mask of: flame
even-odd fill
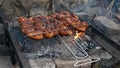
[[[75,34],[74,39],[75,41],[78,37],[79,39],[78,31],[76,31],[76,36]]]
[[[76,35],[74,36],[74,40],[78,39],[80,37],[84,36],[85,33],[84,32],[80,32],[76,31]]]

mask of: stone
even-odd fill
[[[26,0],[28,1],[24,0],[3,0],[2,3],[0,10],[3,12],[6,18],[6,19],[10,20],[14,20],[15,17],[24,16],[31,16],[38,13],[38,14],[41,13],[42,15],[41,10],[42,12],[45,11],[45,7],[49,0]],[[36,9],[39,9],[37,12]]]
[[[0,0],[0,6],[2,4],[3,0]]]
[[[0,56],[0,68],[13,68],[13,65],[12,64],[9,56]]]
[[[114,21],[113,20],[108,18],[109,17],[102,16],[98,16],[94,18],[94,22],[91,22],[92,26],[93,25],[102,32],[107,35],[111,37],[111,36],[119,34],[120,30],[120,28],[118,24]]]
[[[91,68],[91,64],[87,64],[82,66],[74,67],[74,65],[76,62],[76,60],[65,60],[57,59],[55,60],[54,60],[57,67],[58,68]],[[91,58],[87,58],[83,60],[79,60],[82,62],[80,63],[86,63],[91,61]]]
[[[120,27],[112,20],[104,16],[98,16],[97,18],[96,16],[94,20],[97,25],[100,26],[100,24],[105,26],[107,28],[118,30],[120,30]],[[95,21],[99,21],[99,23],[97,22]],[[102,27],[101,26],[101,28],[102,28]]]
[[[59,11],[68,9],[68,10],[74,11],[75,10],[75,11],[78,11],[82,9],[84,9],[84,6],[81,7],[81,4],[84,4],[88,2],[88,0],[54,0],[54,4],[53,5],[54,5],[54,8],[53,9]],[[63,5],[63,6],[60,5]],[[65,6],[63,7],[63,6]],[[66,8],[65,8],[66,7]],[[79,8],[79,9],[78,9]]]
[[[93,50],[89,51],[89,55],[91,55],[93,57],[98,57],[102,59],[110,59],[114,56],[111,55],[107,52],[101,48],[99,49],[91,49]]]
[[[0,56],[7,56],[9,53],[9,48],[5,45],[0,44]]]
[[[5,42],[5,38],[4,33],[5,33],[4,29],[4,25],[0,23],[0,44],[4,44]]]
[[[118,8],[118,11],[120,11],[120,8]]]
[[[0,35],[4,34],[4,25],[0,23]]]
[[[90,16],[89,18],[88,13],[82,12],[77,12],[75,14],[80,18],[78,19],[88,22],[93,18],[91,17]]]
[[[37,58],[35,59],[29,59],[29,62],[31,66],[31,68],[56,68],[56,67],[52,59],[44,58]]]

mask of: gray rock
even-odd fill
[[[4,34],[4,25],[2,24],[0,24],[0,35]]]
[[[47,15],[47,11],[49,7],[46,6],[48,5],[49,6],[50,1],[48,0],[32,0],[31,4],[32,3],[31,11],[30,9],[30,14],[31,16],[40,15]]]
[[[98,57],[102,59],[111,59],[112,57],[113,56],[109,54],[109,53],[102,49],[97,49],[99,50],[94,50],[90,53],[92,53],[92,57]]]
[[[96,24],[102,28],[100,25],[101,24],[108,28],[115,29],[116,30],[120,30],[120,27],[112,20],[111,20],[108,18],[104,16],[99,16],[94,19]],[[97,22],[98,20],[99,22],[100,23]]]
[[[54,9],[57,10],[62,10],[60,9],[65,10],[65,8],[61,7],[61,4],[67,8],[68,9],[74,12],[81,10],[85,8],[84,4],[88,2],[88,0],[54,0]],[[82,6],[82,7],[81,8],[81,6]]]
[[[65,60],[57,59],[56,58],[55,63],[57,67],[58,68],[91,68],[91,64],[87,64],[82,66],[74,67],[74,65],[76,62],[76,60]],[[80,60],[80,63],[85,63],[91,61],[91,58],[87,58],[83,60]],[[78,64],[79,64],[79,63],[78,62]]]
[[[0,23],[0,44],[4,44],[5,42],[5,38],[4,33],[5,33],[4,29],[4,25]]]
[[[37,58],[35,59],[29,59],[29,62],[32,68],[56,68],[54,62],[53,63],[52,59],[44,58]]]
[[[9,48],[5,45],[0,44],[0,56],[7,56],[9,53]]]
[[[76,12],[78,13],[74,13],[79,16],[88,15],[87,13],[83,12]]]
[[[120,11],[120,6],[118,9],[119,13]]]
[[[82,3],[78,5],[72,9],[70,9],[74,12],[77,12],[82,11],[88,8],[93,6],[97,6],[98,2],[97,0],[84,0],[82,1],[83,0],[79,1]]]
[[[89,16],[94,15],[92,14],[101,15],[105,14],[105,9],[97,6],[95,7],[86,7],[84,11],[84,12],[88,13]]]
[[[0,56],[0,68],[13,68],[13,65],[12,64],[9,56]]]
[[[95,27],[96,25],[96,28],[103,32],[105,34],[111,37],[112,36],[118,34],[120,32],[120,28],[118,24],[116,24],[116,22],[104,16],[98,16],[94,18],[94,22],[91,22],[91,25],[92,23]]]
[[[78,13],[74,13],[79,17],[80,20],[84,20],[84,21],[88,22],[93,18],[89,16],[88,17],[88,13],[82,12],[76,12]]]
[[[0,0],[0,6],[2,4],[3,0]]]
[[[10,20],[9,19],[11,20],[15,18],[14,17],[24,16],[33,15],[38,13],[38,14],[42,11],[38,11],[41,10],[45,9],[45,7],[47,3],[49,0],[2,0],[2,4],[1,9],[3,12],[6,18],[6,19]],[[37,12],[36,9],[39,9]]]
[[[100,29],[102,32],[108,36],[114,41],[118,43],[120,43],[120,27],[119,22],[118,22],[114,20],[112,20],[104,16],[99,16],[94,19],[94,22],[91,23],[96,26],[96,28]],[[118,17],[119,19],[119,16]]]

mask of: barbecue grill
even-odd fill
[[[71,36],[62,36],[62,37],[58,35],[59,36],[49,39],[45,39],[38,41],[37,41],[30,39],[23,35],[24,34],[20,31],[18,25],[17,27],[15,23],[13,23],[5,22],[6,29],[5,27],[6,33],[6,41],[9,46],[13,52],[16,52],[14,53],[18,55],[13,56],[11,57],[15,57],[18,60],[21,67],[24,68],[30,68],[30,63],[29,65],[28,59],[33,58],[40,58],[45,57],[54,59],[57,58],[65,59],[67,57],[68,59],[68,56],[70,60],[73,59],[71,60],[76,60],[75,64],[73,65],[76,66],[80,66],[94,62],[98,61],[101,59],[99,58],[94,58],[90,57],[83,46],[84,46],[90,44],[99,45],[101,46],[111,54],[118,59],[119,59],[120,55],[119,54],[119,44],[118,44],[113,41],[108,37],[106,36],[101,32],[90,24],[89,27],[89,29],[85,32],[87,32],[85,36],[87,36],[87,39],[88,40],[84,40],[86,37],[79,38],[76,40]],[[88,59],[86,58],[91,58],[92,61],[87,62],[83,63],[79,63],[83,60]],[[41,52],[35,53],[38,51],[36,50],[41,51],[43,50],[41,49],[44,49],[42,53],[39,53]],[[49,52],[50,50],[50,52],[45,53],[45,52],[47,48]],[[34,47],[38,48],[37,49],[36,48],[34,52],[34,48]],[[94,42],[91,42],[89,41],[93,41],[94,39]],[[33,50],[31,50],[32,48]],[[112,52],[111,50],[112,48]],[[87,41],[87,44],[86,43]]]
[[[89,38],[86,34],[84,37],[76,39],[73,38],[75,37],[70,35],[68,36],[60,36],[58,33],[57,37],[52,38],[48,39],[38,40],[34,40],[27,37],[22,33],[19,26],[17,22],[9,23],[5,22],[7,23],[5,24],[8,28],[6,29],[8,33],[6,34],[9,34],[9,42],[10,40],[12,41],[8,44],[13,44],[11,45],[15,46],[15,50],[18,50],[16,51],[19,56],[19,60],[21,64],[21,67],[25,68],[29,68],[27,67],[31,65],[28,64],[28,59],[33,58],[41,58],[43,57],[55,59],[59,58],[63,60],[63,59],[74,60],[75,60],[74,65],[76,67],[81,66],[87,64],[88,64],[99,61],[101,59],[99,58],[94,58],[90,57],[83,47],[81,46],[85,46],[88,45],[89,47],[89,44],[93,44],[94,47],[97,44],[94,42],[88,42],[91,41],[90,36]],[[92,59],[90,60],[92,61],[88,61],[83,63],[80,61],[85,60],[88,58]]]
[[[8,21],[6,21],[4,22],[6,34],[6,41],[8,46],[9,44],[10,49],[16,54],[11,57],[16,58],[16,61],[18,61],[20,65],[21,68],[31,68],[28,60],[30,59],[39,58],[48,58],[56,60],[56,59],[65,60],[73,60],[74,62],[73,66],[76,67],[85,65],[91,63],[96,62],[100,60],[100,58],[92,57],[87,53],[87,47],[94,47],[99,45],[109,52],[112,55],[116,58],[120,60],[120,53],[119,51],[120,47],[119,47],[120,45],[115,42],[112,40],[102,32],[96,27],[89,23],[92,22],[94,21],[92,21],[88,22],[89,26],[89,27],[86,32],[86,33],[83,37],[75,39],[74,40],[74,36],[68,35],[70,36],[60,36],[58,33],[56,37],[48,39],[38,40],[34,40],[29,38],[22,33],[19,26],[17,21],[12,21],[14,22]],[[83,62],[81,62],[87,59],[91,59],[89,61]]]

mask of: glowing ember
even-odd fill
[[[78,31],[76,31],[76,36],[74,36],[74,40],[76,40],[78,37]]]
[[[85,33],[84,32],[80,32],[76,31],[76,35],[74,36],[74,40],[75,40],[83,36],[84,36]]]

